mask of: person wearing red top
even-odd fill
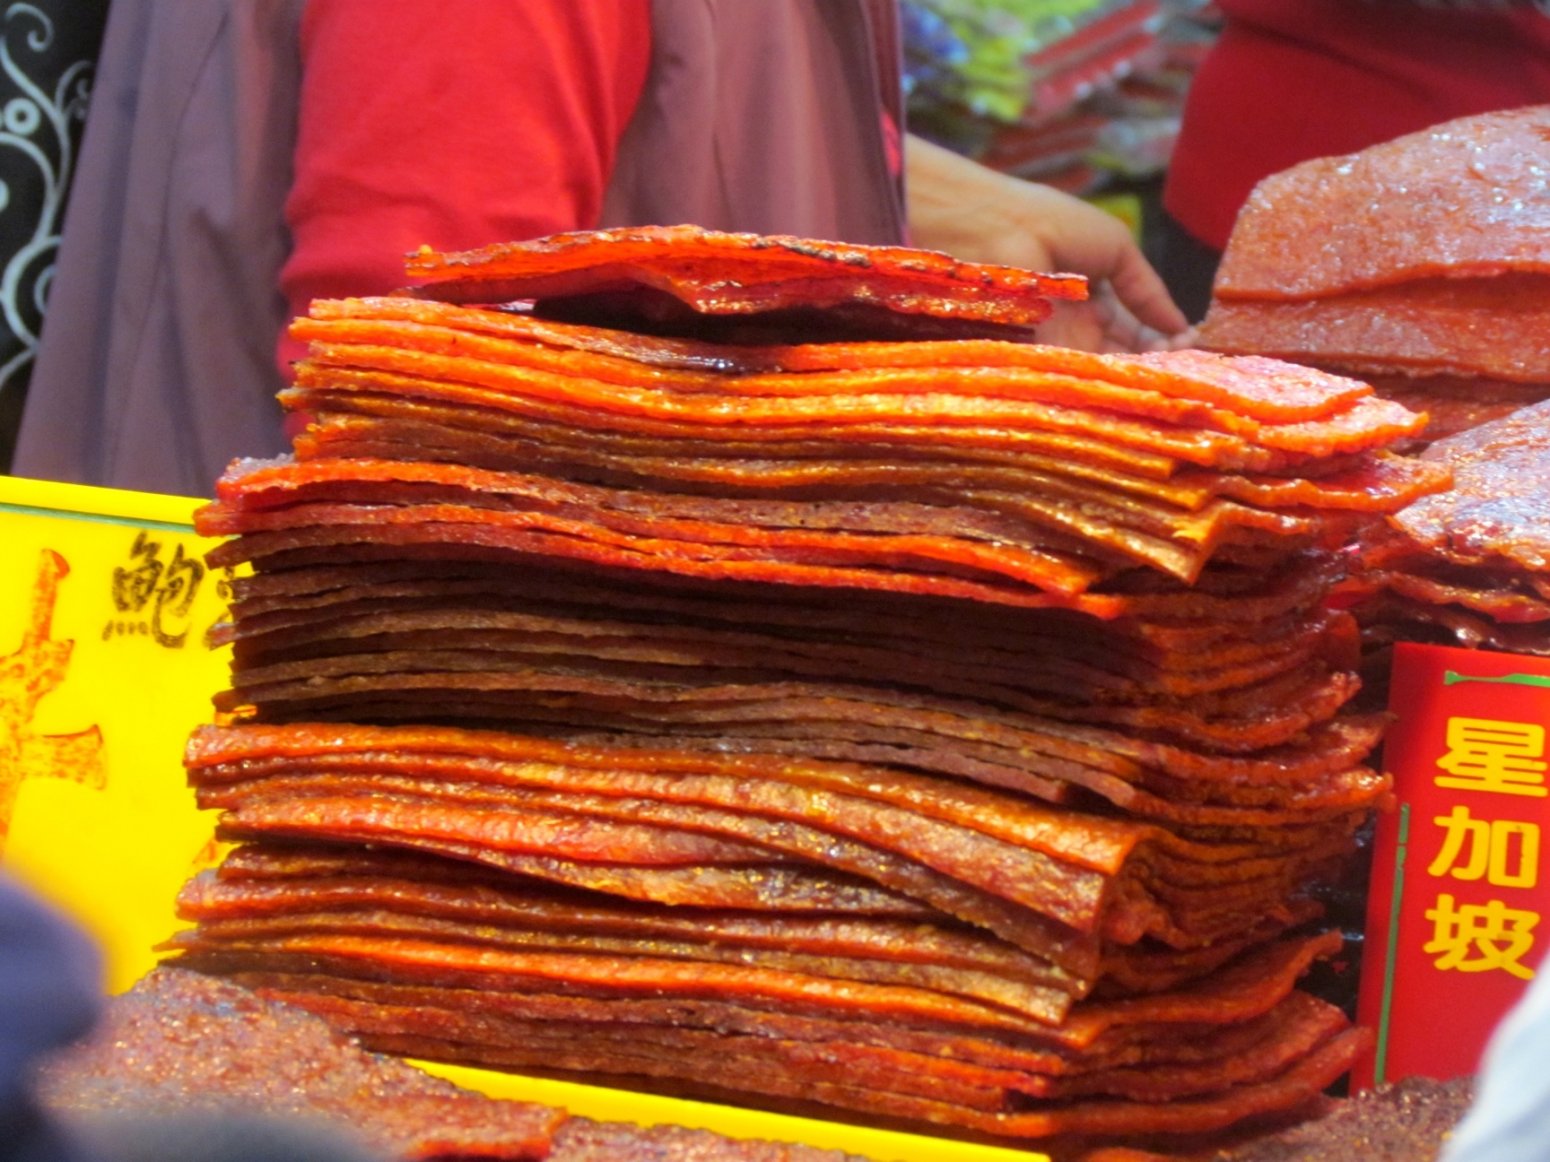
[[[1099,294],[1040,332],[1075,346],[1152,345],[1186,323],[1120,221],[1060,192],[1005,177],[922,142],[898,140],[903,118],[897,14],[892,0],[209,0],[193,5],[114,0],[76,188],[13,466],[18,474],[191,495],[206,494],[233,457],[277,455],[288,447],[275,397],[300,349],[284,337],[285,324],[315,298],[386,293],[403,285],[403,255],[424,245],[447,251],[596,226],[697,224],[706,228],[947,249],[962,259],[1089,275]]]
[[[1498,109],[1550,102],[1550,15],[1543,6],[1521,0],[1455,0],[1451,3],[1425,3],[1420,0],[1219,0],[1222,31],[1193,78],[1163,192],[1165,219],[1158,261],[1175,298],[1192,318],[1200,318],[1209,302],[1212,277],[1240,207],[1259,180],[1309,158],[1349,153],[1453,118]]]
[[[358,2],[307,4],[299,26],[300,77],[293,180],[283,207],[292,242],[279,276],[290,314],[304,314],[310,300],[394,288],[404,281],[402,256],[428,241],[446,250],[538,236],[597,222],[620,139],[640,99],[651,58],[651,16],[649,0],[564,4],[457,3],[454,16],[440,3],[377,3],[369,13]]]

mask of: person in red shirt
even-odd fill
[[[1526,0],[1455,0],[1445,4],[1418,0],[1219,0],[1223,29],[1193,79],[1163,192],[1164,219],[1157,259],[1173,295],[1191,318],[1199,320],[1209,303],[1212,278],[1240,207],[1259,180],[1309,158],[1349,153],[1453,118],[1498,109],[1550,102],[1550,11]]]
[[[276,396],[299,349],[283,337],[286,323],[317,297],[387,293],[404,283],[403,256],[425,244],[446,251],[599,226],[694,224],[713,229],[943,248],[964,259],[1089,275],[1099,294],[1040,333],[1073,346],[1152,346],[1187,324],[1120,221],[1060,192],[1009,179],[898,133],[904,124],[897,15],[892,0],[345,0],[204,0],[195,6],[114,0],[74,195],[13,467],[21,475],[191,495],[206,495],[231,459],[286,451]]]

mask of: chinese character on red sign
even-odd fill
[[[1539,932],[1541,916],[1550,905],[1550,886],[1540,874],[1541,831],[1550,820],[1550,761],[1546,749],[1550,710],[1550,659],[1402,643],[1396,647],[1389,708],[1395,719],[1384,741],[1383,768],[1393,776],[1397,809],[1379,817],[1376,833],[1358,1019],[1378,1031],[1377,1052],[1355,1075],[1359,1085],[1416,1075],[1449,1078],[1475,1072],[1488,1035],[1535,975],[1544,954]]]

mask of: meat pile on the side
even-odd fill
[[[1355,608],[1374,658],[1380,661],[1394,641],[1416,641],[1550,657],[1550,401],[1431,444],[1422,457],[1452,472],[1453,487],[1411,503],[1386,525],[1372,529],[1363,538],[1364,569],[1348,586],[1360,599]]]
[[[1200,344],[1216,351],[1272,355],[1368,379],[1383,395],[1430,414],[1426,440],[1443,438],[1550,396],[1550,106],[1534,106],[1461,118],[1348,155],[1311,160],[1263,180],[1240,212],[1217,276],[1212,304],[1200,331]]]
[[[235,584],[232,687],[188,749],[188,777],[238,850],[185,891],[177,960],[296,1002],[387,1051],[1024,1139],[1198,1133],[1297,1108],[1344,1071],[1364,1040],[1338,1009],[1296,988],[1300,975],[1342,946],[1313,899],[1388,786],[1365,762],[1382,724],[1344,709],[1356,686],[1355,623],[1327,601],[1358,530],[1447,482],[1443,470],[1384,452],[1422,421],[1361,383],[1270,360],[1191,352],[1111,358],[1017,342],[1072,281],[952,263],[941,256],[672,229],[603,233],[413,260],[413,295],[319,303],[294,329],[311,347],[284,402],[312,419],[291,460],[235,464],[198,527],[231,538],[211,561],[253,568]],[[536,311],[478,305],[535,297]]]
[[[464,1162],[473,1158],[516,1162],[657,1162],[669,1158],[695,1162],[864,1162],[857,1156],[788,1143],[731,1139],[697,1129],[593,1121],[541,1104],[497,1100],[452,1084],[394,1058],[368,1052],[314,1015],[215,978],[164,967],[152,971],[126,993],[109,1000],[103,1022],[88,1040],[47,1060],[38,1073],[37,1090],[44,1107],[77,1135],[110,1143],[129,1126],[143,1141],[152,1126],[169,1148],[187,1149],[207,1117],[231,1118],[261,1130],[322,1127],[381,1158],[420,1162]]]

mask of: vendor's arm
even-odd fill
[[[996,172],[958,154],[912,135],[908,138],[905,157],[909,217],[913,241],[919,246],[940,250],[968,261],[995,263],[1040,271],[1080,273],[1091,279],[1091,299],[1085,304],[1061,304],[1039,331],[1040,340],[1090,350],[1139,350],[1170,345],[1187,332],[1188,323],[1122,221],[1089,203],[1055,189]]]
[[[404,284],[403,255],[423,244],[450,250],[596,225],[619,137],[634,110],[649,64],[650,32],[648,0],[568,0],[564,3],[488,3],[483,0],[308,0],[301,30],[302,82],[293,185],[285,210],[294,248],[280,279],[292,314],[303,313],[312,298],[385,292]],[[282,363],[300,353],[282,346]]]

